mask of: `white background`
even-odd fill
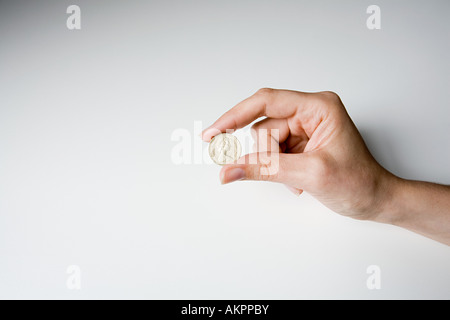
[[[220,186],[217,165],[174,165],[171,158],[173,130],[184,128],[193,133],[194,120],[209,125],[225,111],[263,86],[308,91],[332,90],[338,92],[376,158],[390,171],[404,177],[450,184],[450,126],[449,1],[185,1],[40,1],[1,1],[0,12],[0,298],[281,299],[318,298],[450,298],[450,254],[449,247],[393,226],[351,220],[334,214],[307,194],[297,198],[279,184],[248,182]],[[82,9],[82,31],[68,31],[66,7],[77,3]],[[382,289],[373,291],[366,289],[366,267],[377,264],[381,268]],[[382,30],[367,30],[367,6],[377,4],[382,10]],[[67,266],[78,265],[82,271],[82,290],[67,290]]]

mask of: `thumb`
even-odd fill
[[[283,183],[293,187],[300,187],[304,175],[306,171],[306,165],[305,167],[306,157],[304,154],[288,154],[273,152],[261,152],[259,153],[252,153],[240,158],[236,163],[224,166],[220,173],[221,184],[225,184],[240,180],[270,181]]]

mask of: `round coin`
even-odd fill
[[[209,145],[209,154],[211,158],[216,164],[220,165],[224,165],[232,163],[240,158],[241,152],[241,145],[238,139],[234,136],[225,132],[214,137],[211,141]]]

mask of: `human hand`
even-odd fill
[[[217,133],[242,128],[261,117],[267,117],[252,126],[252,134],[256,141],[256,153],[246,155],[233,164],[224,166],[220,172],[221,182],[224,184],[239,180],[260,180],[284,183],[298,196],[304,191],[308,192],[332,210],[343,215],[359,219],[373,219],[384,210],[384,205],[390,197],[391,185],[397,178],[379,165],[370,153],[356,127],[347,113],[338,95],[331,92],[309,93],[264,88],[238,104],[223,115],[211,126],[202,132],[202,140],[209,142]],[[276,164],[275,171],[272,164]]]

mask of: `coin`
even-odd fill
[[[211,158],[216,164],[220,165],[224,165],[232,163],[237,160],[238,160],[241,154],[241,145],[238,139],[234,136],[225,132],[214,137],[211,141],[209,145],[209,154]]]

